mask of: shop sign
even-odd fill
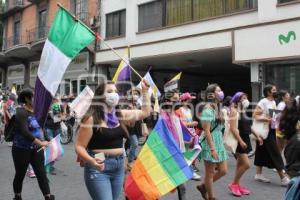
[[[233,43],[234,51],[234,62],[238,63],[241,62],[258,61],[279,60],[283,60],[291,58],[295,58],[300,57],[300,20],[294,21],[276,24],[265,25],[261,26],[243,29],[234,31],[234,45]]]

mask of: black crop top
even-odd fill
[[[89,142],[87,147],[89,150],[100,149],[106,149],[123,148],[123,138],[127,135],[124,129],[120,126],[113,128],[107,128],[103,127],[96,129],[98,128],[93,128],[93,133],[92,137]]]

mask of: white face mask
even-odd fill
[[[105,93],[104,96],[105,96],[105,100],[106,104],[110,107],[116,107],[114,106],[118,105],[119,101],[119,97],[118,93]]]
[[[136,101],[140,98],[139,97],[138,95],[133,95],[133,100]]]
[[[246,99],[242,101],[242,106],[245,110],[246,109],[249,107],[250,103],[248,99]]]

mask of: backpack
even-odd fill
[[[7,142],[12,142],[15,134],[15,116],[14,114],[10,120],[9,120],[8,124],[5,128],[4,133],[6,143]]]

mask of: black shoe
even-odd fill
[[[17,195],[16,194],[13,200],[22,200],[22,197]]]
[[[51,196],[45,196],[45,200],[55,200],[55,196],[53,195],[49,195]]]

